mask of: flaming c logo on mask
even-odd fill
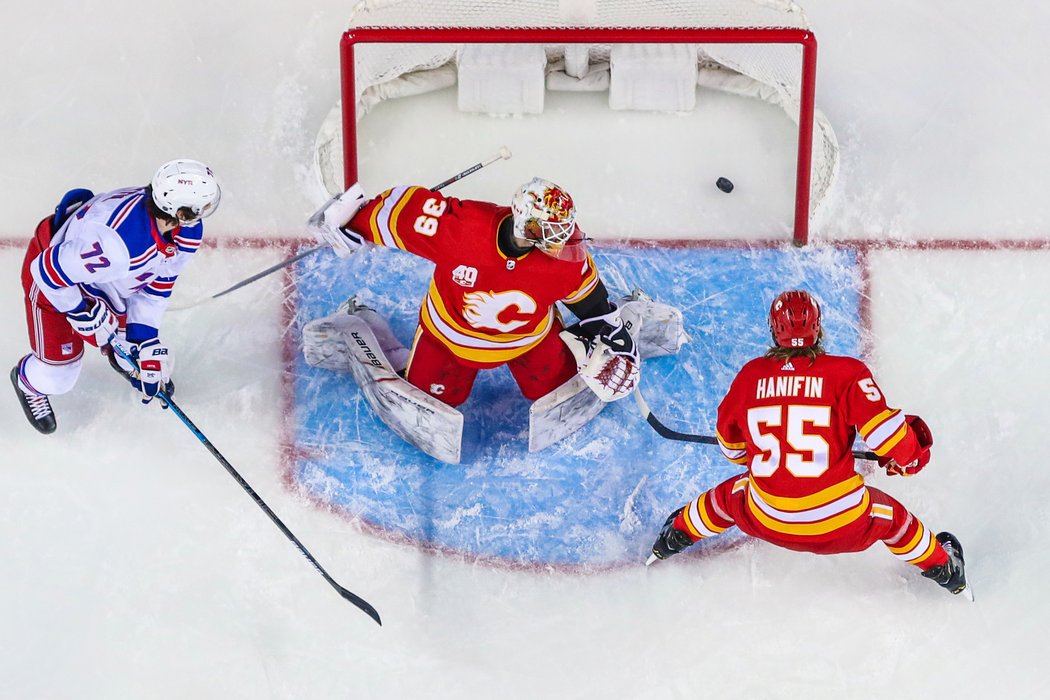
[[[544,192],[543,199],[543,203],[546,208],[557,215],[559,220],[563,220],[568,218],[573,208],[573,202],[569,195],[559,188],[547,188]]]

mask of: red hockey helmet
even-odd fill
[[[784,291],[773,301],[769,313],[769,326],[774,341],[778,346],[786,348],[807,348],[817,344],[821,334],[821,313],[819,304],[808,292],[801,290]]]

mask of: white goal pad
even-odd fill
[[[405,367],[408,351],[397,340],[384,319],[372,309],[359,306],[352,299],[339,307],[335,314],[309,322],[303,329],[303,352],[308,365],[339,371],[349,371],[375,414],[396,434],[428,455],[443,462],[454,464],[460,463],[463,417],[461,413],[405,381],[397,372]]]

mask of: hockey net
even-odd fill
[[[617,45],[679,45],[695,52],[698,86],[755,98],[777,106],[798,126],[798,140],[794,199],[793,238],[797,246],[807,243],[810,220],[827,198],[838,169],[838,145],[830,123],[815,107],[816,42],[802,8],[787,0],[501,0],[481,3],[464,0],[362,0],[357,3],[341,43],[342,99],[322,127],[316,141],[316,163],[321,184],[332,195],[358,179],[357,122],[381,101],[449,87],[457,83],[457,64],[466,46],[489,44],[542,44],[546,54],[547,90],[590,90],[607,83],[611,57]]]

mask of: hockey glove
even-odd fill
[[[658,559],[663,560],[680,552],[695,543],[687,533],[674,527],[674,520],[684,511],[684,506],[670,514],[666,520],[656,541],[652,547],[652,555]]]
[[[637,347],[629,327],[619,318],[619,311],[615,309],[607,314],[582,320],[561,332],[560,336],[567,345],[575,358],[579,374],[600,399],[607,402],[615,401],[630,394],[637,386],[640,376],[640,359]]]
[[[332,198],[310,217],[307,226],[319,243],[330,245],[338,257],[348,257],[366,244],[365,239],[360,235],[344,227],[367,201],[360,183],[356,183],[343,193]]]
[[[110,342],[116,331],[118,324],[117,318],[105,303],[93,298],[86,298],[79,309],[66,313],[67,319],[73,329],[89,343],[97,347],[102,348]]]
[[[142,394],[142,404],[148,404],[162,390],[169,396],[173,394],[173,383],[170,378],[174,363],[169,350],[156,337],[139,343],[134,343],[118,338],[113,341],[113,345],[123,353],[115,351],[119,367],[127,374],[132,383]],[[133,359],[135,367],[129,369],[124,353]]]
[[[919,455],[906,465],[900,465],[892,458],[879,458],[879,464],[884,467],[889,475],[912,476],[922,470],[929,461],[933,442],[932,433],[927,424],[920,417],[912,415],[906,415],[905,420],[914,433],[919,446]]]

